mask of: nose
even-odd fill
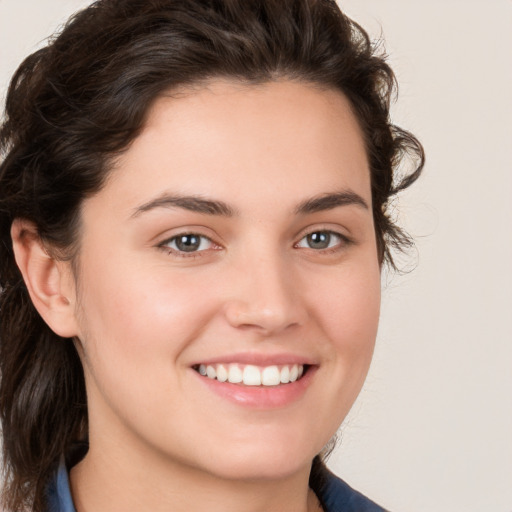
[[[237,328],[253,330],[264,336],[273,335],[304,323],[306,316],[306,310],[298,281],[294,278],[292,268],[278,257],[266,257],[252,258],[245,261],[237,270],[231,281],[229,299],[225,304],[225,316],[229,324]]]

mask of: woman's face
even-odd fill
[[[181,465],[224,478],[279,477],[306,467],[338,428],[358,394],[369,367],[377,330],[380,296],[380,269],[373,225],[369,170],[361,134],[346,99],[338,92],[286,81],[250,86],[218,80],[202,88],[157,99],[138,138],[118,160],[104,189],[83,203],[76,309],[80,353],[85,369],[89,406],[91,456],[112,457],[117,449],[133,460]]]

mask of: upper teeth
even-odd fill
[[[254,365],[241,365],[234,363],[230,364],[213,364],[207,365],[203,364],[199,365],[198,371],[202,375],[211,379],[215,379],[221,382],[240,383],[249,386],[274,386],[293,382],[302,376],[304,369],[303,365],[298,364],[279,366],[275,365],[263,367],[259,367]]]

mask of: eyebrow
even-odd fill
[[[306,200],[298,205],[295,211],[296,214],[309,214],[333,209],[342,206],[346,206],[353,205],[361,207],[369,211],[369,207],[367,203],[361,196],[349,190],[325,194]]]
[[[228,217],[233,217],[236,213],[234,209],[224,202],[216,200],[206,199],[199,196],[193,196],[171,195],[165,194],[136,208],[130,218],[135,218],[141,214],[157,208],[179,208],[203,214],[212,215],[218,215]]]
[[[217,215],[227,217],[234,217],[238,212],[226,203],[218,200],[208,199],[198,196],[193,195],[189,196],[164,194],[136,208],[130,218],[135,218],[144,213],[157,208],[179,208],[198,213],[209,215]],[[342,191],[335,193],[329,193],[314,197],[304,201],[297,206],[295,210],[295,214],[309,214],[332,209],[342,206],[356,205],[365,209],[369,209],[368,205],[362,197],[354,192],[350,191]]]

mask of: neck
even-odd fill
[[[176,463],[161,456],[153,457],[122,447],[116,451],[114,443],[109,443],[108,451],[95,449],[92,442],[91,447],[84,459],[71,470],[71,488],[77,512],[88,512],[100,510],[104,512],[138,512],[143,509],[155,512],[197,512],[205,510],[212,512],[315,512],[321,510],[318,500],[308,486],[310,465],[294,473],[276,478],[244,480],[221,478],[185,464]]]

